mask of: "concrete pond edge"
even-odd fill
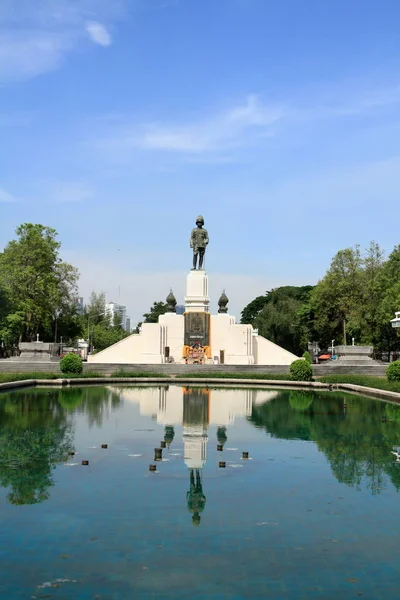
[[[28,387],[63,387],[79,385],[118,384],[127,384],[146,385],[150,384],[167,385],[205,385],[209,387],[236,387],[249,388],[254,387],[296,389],[316,389],[334,391],[340,390],[389,401],[400,403],[400,393],[380,389],[345,383],[330,384],[319,382],[301,382],[285,380],[226,378],[193,378],[145,377],[136,378],[100,377],[95,378],[49,379],[31,379],[0,383],[0,391],[10,390]]]

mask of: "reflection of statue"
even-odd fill
[[[187,506],[189,511],[193,514],[192,519],[193,525],[197,526],[200,524],[201,518],[200,513],[204,510],[206,502],[206,498],[204,494],[203,494],[201,478],[201,471],[196,469],[195,473],[192,468],[190,471],[190,489],[187,493]]]
[[[197,261],[199,258],[199,270],[201,270],[203,266],[204,256],[206,248],[209,242],[209,238],[207,230],[203,228],[204,224],[204,220],[202,216],[198,216],[196,222],[197,227],[192,230],[190,241],[190,246],[193,250],[193,270],[197,270]]]

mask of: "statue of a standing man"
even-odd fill
[[[199,270],[201,270],[203,266],[204,256],[206,248],[209,242],[209,238],[207,230],[203,228],[204,224],[204,219],[201,215],[197,217],[196,223],[197,227],[192,230],[190,242],[190,246],[193,250],[193,270],[197,270],[197,262],[199,259]]]

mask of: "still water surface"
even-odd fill
[[[400,407],[357,396],[335,393],[241,389],[233,390],[169,387],[142,388],[109,386],[50,390],[44,388],[0,394],[0,594],[1,598],[110,599],[314,599],[354,598],[391,600],[399,598],[400,578],[399,548],[400,463],[392,453],[400,444]],[[163,446],[162,461],[154,461],[154,449]],[[242,459],[242,452],[249,452],[249,460]],[[156,465],[156,473],[149,472],[149,465]]]

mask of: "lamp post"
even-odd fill
[[[334,353],[334,344],[335,340],[333,339],[331,342],[331,357],[333,357]]]
[[[390,321],[393,328],[400,328],[400,311],[396,311],[398,312],[395,312],[395,318]],[[390,355],[389,357],[389,363],[390,361]]]
[[[107,314],[104,312],[93,315],[90,315],[88,318],[88,333],[87,337],[88,345],[88,354],[90,351],[90,320],[98,316],[101,316]]]
[[[60,309],[56,309],[55,312],[55,333],[54,342],[56,345],[57,341],[57,331],[58,319],[61,314],[61,310]]]

